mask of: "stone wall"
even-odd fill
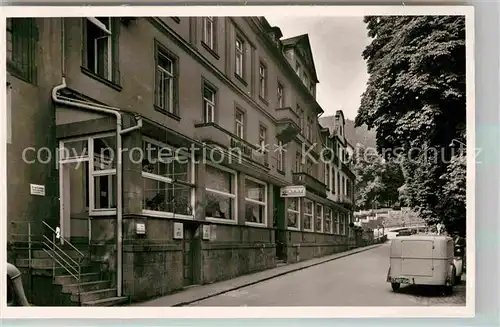
[[[348,249],[348,237],[341,235],[322,234],[300,231],[287,231],[288,236],[287,239],[287,243],[285,244],[287,257],[286,259],[287,263],[291,263],[301,261],[345,251]]]

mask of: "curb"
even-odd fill
[[[262,278],[251,282],[245,283],[241,285],[214,293],[191,300],[174,304],[170,307],[178,307],[187,305],[196,302],[204,300],[227,293],[236,290],[246,287],[254,285],[274,278],[286,275],[290,273],[298,271],[332,261],[352,255],[356,254],[377,248],[383,245],[385,243],[381,243],[367,248],[362,248],[358,251],[354,251],[350,253],[345,253],[333,258],[327,259],[323,261],[300,267],[283,272],[267,277]]]

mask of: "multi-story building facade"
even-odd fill
[[[7,72],[8,120],[8,199],[9,239],[14,244],[30,224],[30,234],[40,236],[48,230],[60,236],[62,249],[70,243],[80,249],[89,248],[90,261],[100,262],[99,269],[109,273],[108,289],[111,300],[126,296],[136,301],[162,295],[189,285],[208,283],[275,266],[277,260],[293,262],[348,249],[349,222],[352,216],[352,174],[341,158],[346,146],[341,111],[337,132],[331,133],[320,126],[317,118],[323,111],[315,98],[317,78],[307,35],[282,40],[281,31],[260,17],[152,17],[148,18],[90,17],[86,18],[28,18],[8,20]],[[298,193],[291,195],[281,190],[292,185]],[[16,251],[11,250],[9,256],[15,258]]]

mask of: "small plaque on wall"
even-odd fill
[[[203,225],[203,239],[205,240],[209,240],[210,238],[210,225]]]
[[[174,225],[174,239],[183,239],[183,223],[175,222]]]

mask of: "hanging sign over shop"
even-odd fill
[[[288,186],[280,188],[280,193],[281,197],[305,197],[306,195],[306,190],[305,186],[301,185],[291,185],[293,186]]]

